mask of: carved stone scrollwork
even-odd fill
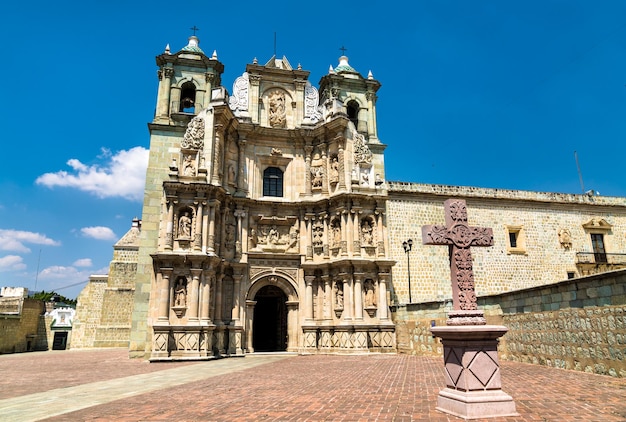
[[[233,84],[233,95],[229,99],[229,106],[235,115],[238,116],[243,112],[248,111],[248,101],[249,103],[248,95],[250,83],[248,73],[244,72],[241,76],[237,78]]]
[[[185,149],[192,149],[197,150],[202,149],[204,144],[205,128],[205,122],[202,117],[196,116],[190,121],[188,125],[182,141],[181,142],[181,147]]]
[[[365,139],[363,135],[355,131],[354,134],[354,159],[355,163],[362,164],[372,164],[372,153],[369,148],[365,143]]]
[[[304,118],[312,123],[316,123],[322,119],[322,108],[319,104],[319,94],[317,89],[310,84],[308,81],[305,90],[305,109]]]

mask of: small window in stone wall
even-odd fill
[[[576,274],[574,271],[568,271],[567,274],[567,279],[571,279],[575,278]]]
[[[525,236],[523,226],[512,226],[506,226],[507,234],[507,254],[526,254]]]

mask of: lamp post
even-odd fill
[[[409,253],[412,249],[413,242],[412,239],[408,239],[408,240],[403,242],[402,245],[407,256],[407,262],[408,280],[409,302],[410,303],[412,303],[411,286],[411,279],[410,264]]]

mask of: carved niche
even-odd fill
[[[177,277],[174,285],[173,304],[172,308],[179,319],[184,313],[187,307],[187,284],[188,286],[187,278],[183,276]]]
[[[285,93],[279,90],[274,90],[269,94],[268,99],[269,104],[268,115],[268,121],[271,127],[280,128],[286,127],[286,102]]]

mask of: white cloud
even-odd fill
[[[142,147],[135,147],[129,150],[123,150],[113,154],[104,148],[98,158],[105,161],[102,165],[86,165],[74,158],[68,160],[67,165],[72,168],[73,172],[61,171],[53,173],[46,173],[36,178],[36,183],[52,188],[57,186],[74,188],[91,193],[101,198],[120,197],[134,201],[142,201],[145,182],[145,176],[148,160],[148,150]]]
[[[117,236],[110,228],[101,226],[94,226],[92,227],[85,227],[80,229],[81,233],[86,237],[88,237],[100,240],[116,240]]]
[[[68,267],[64,266],[52,266],[44,269],[39,273],[39,278],[43,280],[58,279],[65,279],[69,281],[75,280],[80,273],[77,269],[71,266]]]
[[[39,233],[7,229],[0,229],[0,250],[13,251],[27,253],[31,250],[24,244],[27,243],[51,246],[59,246],[61,243]]]
[[[0,272],[7,271],[11,271],[22,270],[26,268],[26,266],[23,262],[22,257],[15,255],[9,255],[0,258]]]
[[[82,258],[84,259],[79,259],[75,261],[72,265],[76,267],[91,267],[92,265],[92,260],[89,258]]]

